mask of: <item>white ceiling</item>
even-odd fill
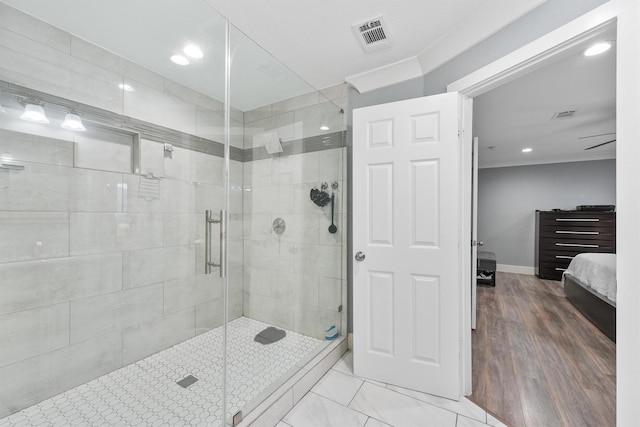
[[[307,92],[313,88],[320,89],[345,82],[350,76],[358,76],[392,64],[402,64],[402,70],[393,72],[402,78],[417,77],[504,26],[545,0],[361,0],[272,0],[268,1],[242,0],[108,0],[0,0],[8,4],[144,66],[180,83],[219,99],[224,96],[224,24],[218,12],[230,20],[234,27],[231,42],[234,50],[232,72],[232,105],[244,111]],[[384,19],[387,32],[394,44],[387,49],[366,54],[353,30],[352,25],[380,16]],[[205,57],[186,67],[177,66],[167,60],[188,41],[195,41],[203,47]],[[448,46],[440,50],[435,46]]]
[[[348,81],[366,90],[424,74],[488,36],[546,0],[330,0],[272,0],[268,2],[251,0],[55,0],[0,0],[180,83],[220,100],[224,92],[224,16],[232,22],[231,41],[233,49],[231,100],[234,107],[245,111],[308,92]],[[576,54],[474,99],[474,133],[480,137],[480,166],[486,167],[615,157],[615,143],[589,151],[582,148],[607,140],[608,136],[582,139],[578,137],[615,131],[615,54],[611,52],[597,58],[585,58]],[[387,49],[366,54],[351,25],[382,15],[394,45]],[[195,41],[203,47],[205,57],[186,67],[176,66],[167,59],[186,43]],[[574,118],[563,122],[550,120],[554,112],[578,109]],[[535,151],[525,155],[519,150],[530,145]],[[497,150],[487,150],[487,146],[498,146]]]
[[[110,0],[106,1],[90,0],[1,0],[5,3],[156,72],[170,79],[221,101],[224,99],[225,65],[225,19],[202,0]],[[268,53],[233,27],[230,35],[233,52],[231,103],[235,107],[244,111],[309,92],[314,89]],[[196,43],[203,49],[204,57],[187,66],[179,66],[169,60],[171,55],[179,53],[187,43]]]
[[[492,1],[490,0],[339,0],[306,1],[294,0],[272,0],[268,2],[257,2],[253,0],[205,0],[247,35],[290,67],[314,87],[323,88],[344,82],[347,77],[415,57]],[[379,16],[383,17],[388,35],[394,40],[390,48],[371,53],[365,52],[352,28],[356,24]]]
[[[484,94],[474,98],[473,135],[479,137],[479,167],[507,166],[615,158],[616,144],[612,143],[589,150],[584,148],[615,139],[616,123],[616,85],[615,81],[616,53],[615,46],[603,54],[587,58],[582,54],[584,47],[576,49],[566,57]],[[569,110],[577,110],[572,118],[552,120],[554,114]],[[606,34],[597,39],[615,41],[615,28],[611,28]],[[522,153],[522,148],[533,148],[530,153]]]

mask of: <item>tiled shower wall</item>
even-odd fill
[[[57,126],[32,124],[0,115],[0,155],[9,155],[26,169],[22,170],[0,170],[0,338],[0,413],[1,417],[222,324],[221,282],[217,274],[203,275],[204,209],[219,210],[223,205],[222,158],[177,147],[169,154],[158,141],[141,140],[141,173],[153,173],[159,180],[130,173],[130,156],[118,156],[122,147],[104,135],[74,134]],[[0,3],[0,80],[220,142],[223,129],[222,104]],[[230,318],[242,316],[242,162],[231,162],[230,287]],[[235,111],[233,123],[236,147],[242,147],[242,113]],[[122,92],[117,84],[125,82],[134,87],[136,92]]]
[[[346,275],[343,254],[346,243],[345,182],[346,150],[341,143],[338,148],[295,154],[282,153],[247,162],[244,166],[244,247],[245,251],[244,312],[246,316],[314,337],[324,338],[325,328],[331,325],[340,325],[342,314],[339,310],[346,287]],[[259,148],[259,133],[276,132],[283,143],[290,142],[290,147],[302,146],[304,139],[345,131],[344,116],[340,111],[346,100],[346,85],[340,85],[320,92],[306,95],[245,112],[245,149]],[[320,208],[310,200],[310,189],[321,186],[324,181],[329,185],[328,192],[334,192],[336,199],[334,221],[338,231],[332,235],[328,230],[331,223],[331,204]],[[277,235],[272,228],[274,220],[279,218],[285,221],[286,227],[283,234]],[[337,189],[330,188],[333,182],[337,182]],[[330,128],[321,131],[321,125]]]
[[[0,413],[1,417],[219,325],[222,321],[221,288],[217,274],[203,276],[204,210],[222,208],[222,158],[177,147],[169,154],[159,142],[142,139],[141,174],[152,173],[158,180],[129,173],[128,155],[123,157],[114,135],[74,134],[53,125],[36,125],[0,116],[0,155],[9,154],[26,169],[19,171],[0,170],[0,334]],[[243,315],[321,338],[327,325],[340,323],[339,306],[347,289],[341,248],[346,246],[344,198],[344,147],[231,163],[229,246],[230,319]],[[0,80],[215,141],[222,141],[223,126],[222,104],[5,5],[0,2]],[[345,85],[246,112],[232,110],[232,146],[247,150],[255,149],[254,134],[274,129],[285,142],[300,143],[306,138],[344,132],[345,124],[339,109],[347,99]],[[309,199],[310,188],[337,181],[335,222],[339,232],[329,234],[330,206],[316,207]],[[280,238],[270,232],[273,218],[284,218],[288,227]],[[135,88],[135,92],[125,92],[117,87],[123,82]]]

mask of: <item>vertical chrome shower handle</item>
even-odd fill
[[[225,211],[221,209],[219,218],[214,218],[211,210],[206,210],[205,221],[205,274],[210,274],[213,267],[220,267],[220,277],[225,277],[226,273],[225,267],[225,254],[224,237],[226,232],[225,227]],[[211,260],[211,224],[220,224],[220,262],[216,263]]]
[[[210,223],[209,225],[210,210],[205,210],[205,242],[204,246],[205,252],[205,264],[204,262],[205,270],[205,274],[210,274],[210,269],[209,265],[210,257]]]
[[[212,216],[212,210],[206,210],[205,213],[205,274],[210,274],[213,264],[211,260],[211,224],[216,221]]]
[[[219,241],[220,263],[219,265],[220,269],[220,277],[222,278],[226,277],[226,249],[225,238],[227,233],[226,226],[227,228],[226,214],[226,210],[220,210],[220,232]]]

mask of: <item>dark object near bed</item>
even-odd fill
[[[616,212],[536,211],[535,269],[536,275],[542,279],[551,280],[561,280],[562,275],[575,255],[586,252],[599,253],[616,253],[615,231]]]
[[[477,283],[487,283],[495,287],[495,281],[496,259],[495,253],[487,251],[478,251],[477,258]]]
[[[567,299],[589,320],[608,337],[615,342],[616,340],[616,308],[611,301],[607,300],[591,291],[581,284],[579,280],[569,274],[565,274],[564,279],[564,288]]]

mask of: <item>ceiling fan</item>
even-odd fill
[[[590,147],[584,149],[586,152],[586,150],[590,150],[611,143],[616,142],[615,138],[608,141],[594,145]],[[613,132],[612,133],[608,133],[592,135],[577,138],[580,139],[584,139],[609,135],[614,135],[617,133]]]

